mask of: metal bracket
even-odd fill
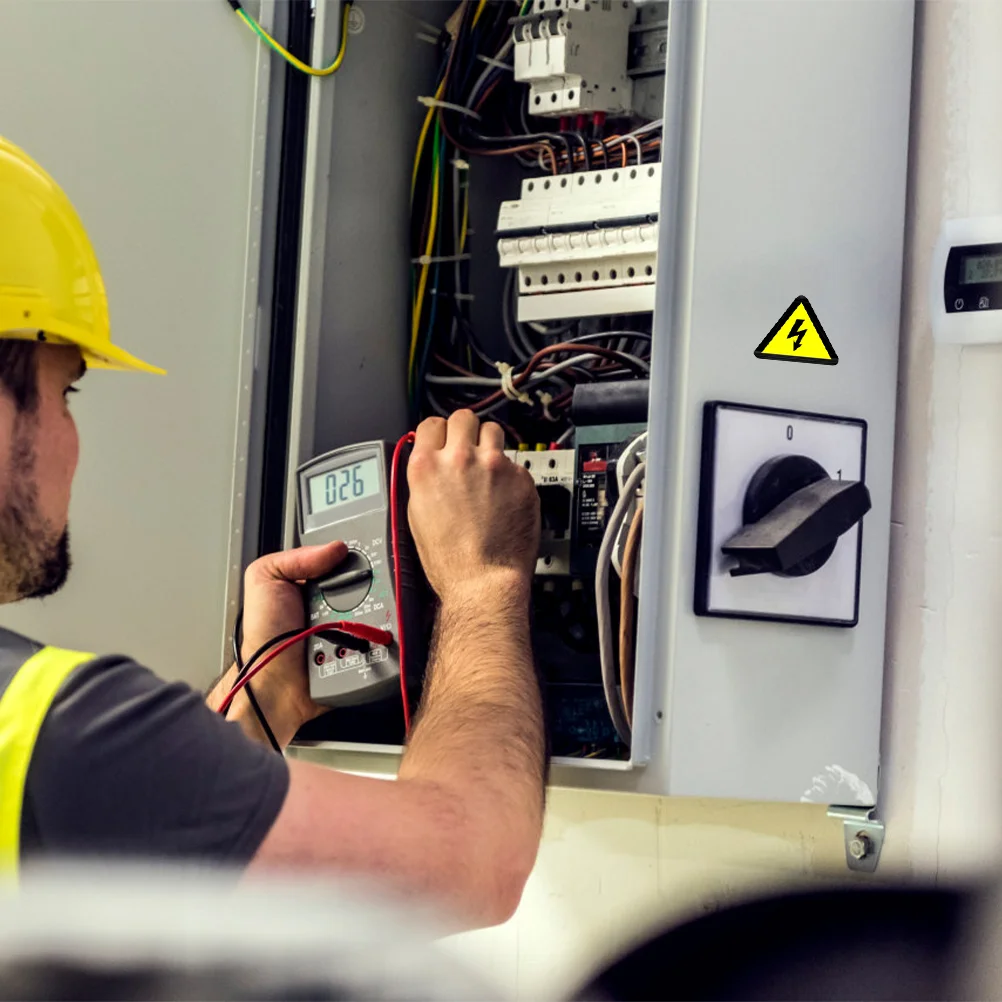
[[[842,820],[845,846],[846,862],[848,868],[855,871],[872,873],[877,870],[885,835],[885,827],[883,822],[873,816],[876,808],[865,808],[846,806],[830,806],[827,813],[829,817]]]

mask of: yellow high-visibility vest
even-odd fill
[[[8,631],[0,629],[0,878],[8,880],[17,875],[20,858],[20,836],[25,786],[35,744],[44,719],[63,682],[76,667],[95,658],[93,654],[42,646]]]

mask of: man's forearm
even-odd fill
[[[487,842],[483,850],[492,851],[492,838],[535,853],[542,821],[546,770],[543,713],[529,638],[529,584],[507,575],[498,575],[445,602],[439,612],[422,707],[400,768],[399,779],[432,782],[468,806],[471,824]]]

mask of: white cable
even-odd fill
[[[532,373],[522,385],[527,388],[545,381],[552,376],[576,365],[598,359],[600,356],[589,353],[583,353],[557,363],[546,369]],[[442,385],[471,386],[479,386],[503,389],[503,380],[490,377],[472,376],[441,376],[429,375],[424,378],[433,384]],[[495,367],[505,363],[495,363]]]
[[[598,555],[596,570],[595,587],[600,663],[604,695],[613,724],[621,741],[629,747],[633,733],[623,711],[621,696],[617,686],[614,644],[609,596],[609,585],[612,549],[631,503],[645,475],[646,465],[640,462],[630,475],[608,521]]]
[[[567,369],[583,363],[606,357],[588,353],[582,353],[554,364],[548,368],[532,373],[522,386],[526,388],[534,386]],[[434,385],[478,386],[503,389],[503,379],[480,376],[449,376],[427,375],[424,380]],[[648,363],[630,354],[631,361],[649,371]]]
[[[618,458],[616,465],[617,482],[620,494],[624,489],[628,474],[627,467],[646,446],[648,434],[646,430],[630,442]]]
[[[486,63],[489,67],[504,70],[511,72],[513,68],[510,64],[503,62],[499,59],[482,54],[477,54],[476,60]],[[511,39],[502,51],[506,52],[509,47],[510,49]],[[473,88],[474,93],[478,90],[480,81],[478,79],[478,83]]]
[[[494,68],[500,68],[512,71],[513,67],[504,62],[514,43],[514,37],[510,36],[504,45],[494,58],[483,56],[478,57],[489,64],[471,88],[468,99],[472,102],[477,95],[487,78]]]
[[[639,461],[638,456],[646,450],[648,436],[646,430],[630,442],[618,458],[615,471],[619,495],[623,493],[628,475]],[[612,552],[612,564],[618,575],[622,575],[622,557],[629,520],[624,519],[624,523],[619,532],[615,541]],[[634,513],[635,505],[631,505],[630,516]]]

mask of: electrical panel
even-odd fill
[[[543,530],[533,586],[531,640],[546,691],[547,725],[557,783],[660,794],[873,805],[877,792],[897,350],[911,71],[912,4],[636,3],[566,0],[450,5],[357,0],[365,30],[350,37],[337,88],[317,90],[305,219],[310,273],[298,308],[303,340],[296,360],[293,443],[299,462],[357,441],[394,440],[424,416],[466,408],[503,426],[509,458],[529,468],[540,494]],[[400,708],[391,699],[335,710],[309,725],[300,740],[337,749],[399,750]],[[806,297],[833,350],[827,365],[807,365],[776,321],[796,298]],[[374,157],[363,162],[346,136],[368,135],[376,122]],[[414,46],[413,16],[440,29],[433,45]],[[336,24],[335,3],[317,7],[322,24]],[[756,352],[778,330],[780,348]]]

